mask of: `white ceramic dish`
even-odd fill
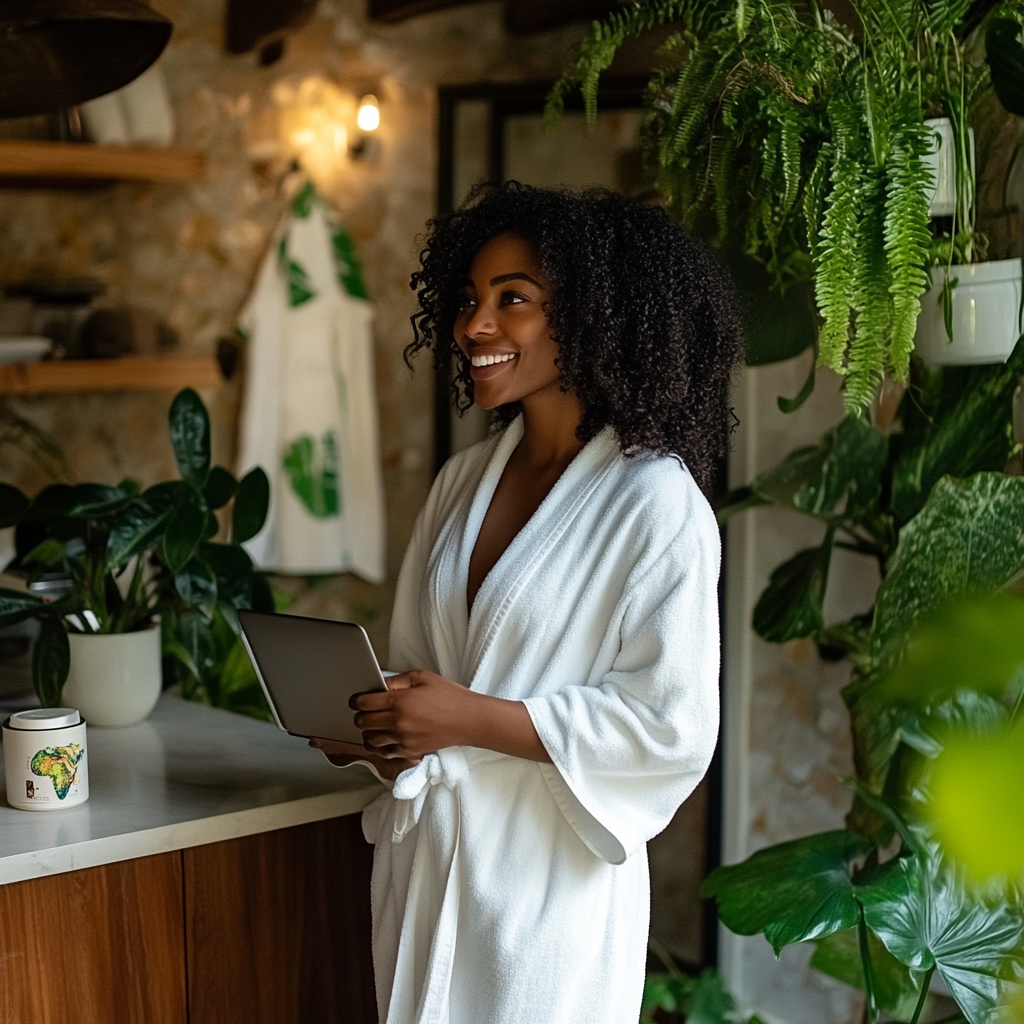
[[[0,364],[38,361],[51,352],[53,347],[53,341],[49,338],[38,336],[0,336]]]

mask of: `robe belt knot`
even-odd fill
[[[423,757],[419,764],[401,773],[395,781],[392,794],[396,802],[392,841],[400,844],[407,833],[418,824],[428,795],[433,787],[440,784],[454,791],[460,782],[469,776],[469,764],[462,747],[452,747]]]

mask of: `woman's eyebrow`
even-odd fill
[[[543,287],[540,283],[527,273],[523,272],[514,272],[496,276],[490,280],[490,285],[495,286],[512,280],[521,279],[529,282],[539,288]]]

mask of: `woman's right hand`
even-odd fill
[[[382,778],[392,781],[405,770],[419,763],[420,758],[385,757],[359,744],[314,737],[310,739],[309,745],[320,750],[332,764],[342,767],[361,761],[371,764]]]

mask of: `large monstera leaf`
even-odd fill
[[[717,898],[719,915],[724,924],[737,934],[752,935],[762,931],[778,957],[783,947],[791,943],[805,941],[853,927],[858,922],[860,914],[851,879],[852,863],[875,847],[869,840],[848,831],[835,831],[810,836],[761,850],[740,864],[720,867],[707,878],[702,889],[702,896]]]
[[[950,601],[1003,587],[1024,568],[1024,479],[986,471],[962,481],[946,477],[937,483],[923,508],[900,532],[899,542],[878,593],[872,635],[872,653],[878,668],[886,670],[896,662],[912,628],[920,619]]]
[[[932,850],[922,855],[900,856],[883,865],[870,880],[857,888],[857,896],[864,909],[866,922],[894,956],[913,971],[937,970],[971,1024],[988,1024],[993,1020],[1002,997],[1006,994],[1007,967],[1018,957],[1024,926],[1021,908],[1004,899],[985,899],[968,889],[954,871]]]

